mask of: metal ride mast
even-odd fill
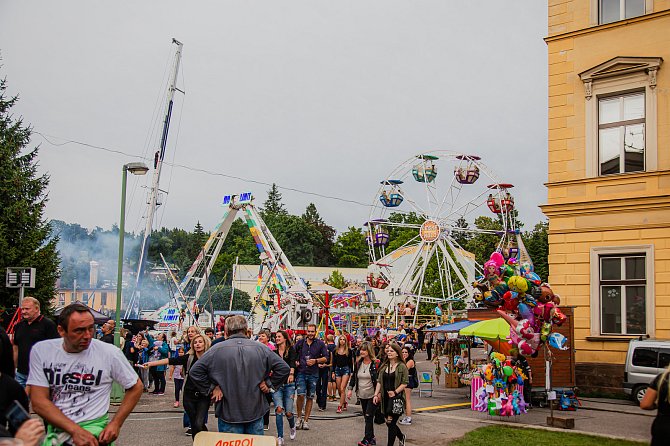
[[[174,100],[174,96],[176,91],[184,92],[176,87],[177,80],[181,58],[183,44],[177,40],[173,38],[172,43],[176,45],[176,49],[173,61],[173,68],[168,91],[160,146],[159,150],[155,152],[154,159],[154,171],[152,184],[147,203],[147,210],[145,226],[138,264],[135,286],[130,300],[127,304],[124,318],[129,318],[135,307],[139,307],[139,299],[140,289],[145,269],[149,240],[152,232],[156,209],[161,203],[159,197],[163,191],[159,187],[161,172],[165,154]]]
[[[260,214],[252,203],[253,198],[250,192],[237,195],[227,195],[222,202],[227,208],[222,219],[211,234],[197,258],[178,287],[179,295],[175,295],[175,299],[183,299],[186,306],[190,309],[189,303],[196,301],[202,292],[234,220],[241,211],[257,247],[261,263],[255,301],[250,317],[252,318],[255,309],[264,301],[263,296],[271,289],[274,296],[267,305],[275,310],[265,309],[265,314],[260,326],[275,331],[282,326],[305,329],[307,324],[314,322],[317,316],[315,311],[313,298],[279,245],[265,224]],[[273,298],[277,298],[276,305]]]

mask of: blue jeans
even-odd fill
[[[295,418],[293,413],[294,407],[295,383],[286,383],[280,387],[271,395],[275,406],[276,416],[277,437],[283,438],[284,434],[284,414],[292,414],[287,416],[290,428],[295,428]],[[281,413],[277,410],[281,408]]]
[[[26,383],[28,376],[28,375],[20,373],[17,370],[15,373],[15,380],[24,388],[26,387]]]
[[[264,435],[263,422],[263,417],[261,417],[254,421],[246,423],[228,423],[224,421],[220,418],[218,420],[218,428],[219,432],[226,433],[244,434],[253,435]]]
[[[307,399],[314,399],[317,383],[319,376],[318,374],[313,374],[301,373],[299,372],[296,377],[296,386],[298,395],[305,395]]]

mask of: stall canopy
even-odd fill
[[[426,331],[431,332],[459,332],[460,330],[470,326],[479,322],[479,320],[463,320],[449,324],[446,324],[426,330]]]
[[[506,340],[510,332],[510,326],[503,318],[498,318],[479,322],[478,322],[462,329],[458,333],[462,336],[475,336],[480,338],[492,346],[497,351],[504,354],[509,355],[511,346]]]

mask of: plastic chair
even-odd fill
[[[426,396],[432,397],[433,389],[433,374],[430,372],[419,372],[419,397],[422,397],[424,393],[428,393]]]

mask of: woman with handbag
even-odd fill
[[[399,424],[404,425],[411,425],[412,421],[411,414],[412,414],[411,399],[411,394],[413,389],[418,387],[418,379],[416,367],[414,359],[414,350],[410,347],[406,346],[402,348],[402,357],[408,369],[408,386],[404,389],[405,397],[405,417],[399,421]]]
[[[216,385],[211,395],[200,392],[192,382],[188,378],[188,373],[193,365],[210,347],[211,342],[208,337],[199,333],[191,338],[191,347],[186,355],[170,358],[166,358],[156,361],[151,361],[145,364],[144,367],[158,366],[163,365],[179,365],[183,366],[184,381],[183,398],[183,407],[189,418],[190,422],[193,440],[199,431],[207,431],[207,414],[210,404],[210,399],[218,401],[222,398],[221,389]]]
[[[394,343],[390,343],[385,347],[386,361],[380,366],[377,385],[373,399],[373,404],[380,404],[382,413],[385,415],[388,432],[387,446],[393,446],[397,437],[399,441],[399,446],[404,446],[406,437],[400,430],[397,424],[400,417],[405,411],[405,401],[404,390],[407,386],[409,377],[409,372],[402,358],[402,352],[400,346]]]
[[[374,433],[374,423],[373,423],[376,407],[372,402],[377,384],[377,362],[374,352],[374,348],[371,342],[366,341],[361,344],[359,352],[360,359],[354,363],[354,368],[347,393],[347,399],[351,398],[353,389],[356,391],[357,396],[360,400],[365,422],[365,431],[363,440],[358,442],[358,446],[372,446],[376,445],[376,439]]]

